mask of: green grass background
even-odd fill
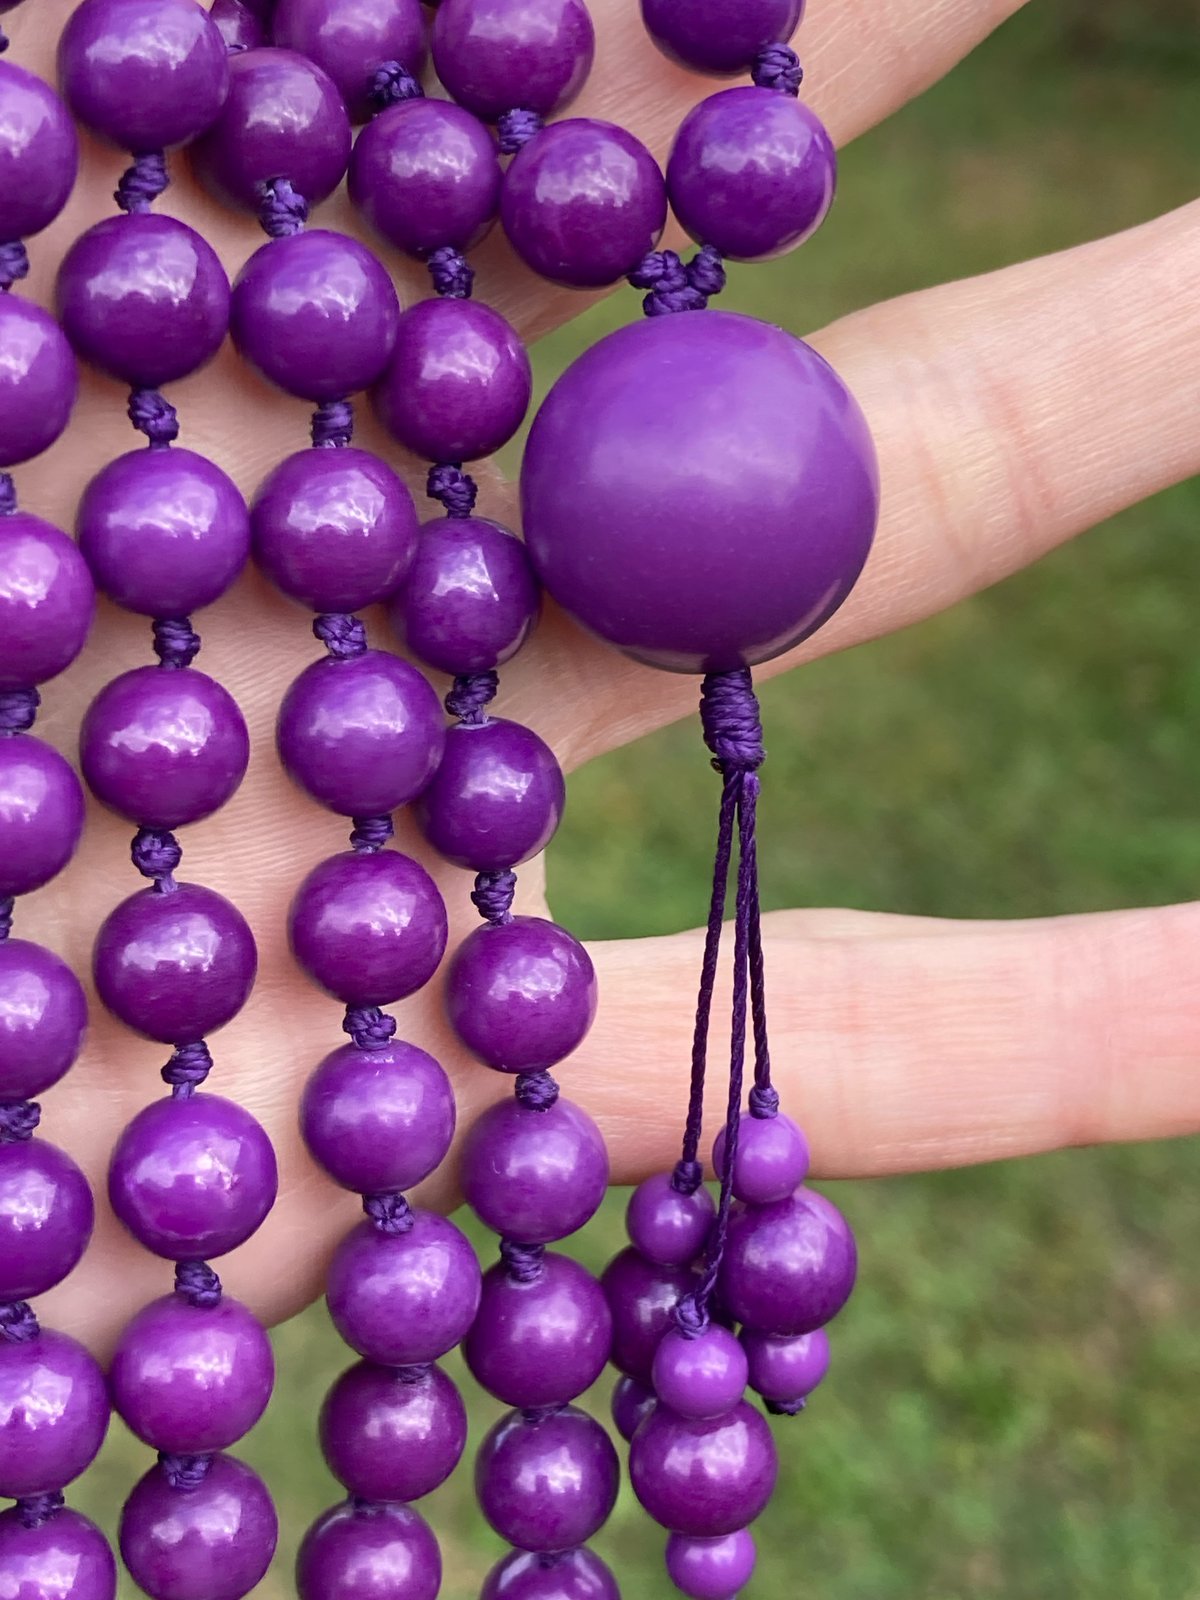
[[[804,1417],[781,1428],[784,1467],[777,1499],[761,1523],[757,1600],[1196,1600],[1200,1595],[1200,1280],[1196,1145],[1183,1143],[1065,1155],[956,1173],[837,1186],[864,1246],[860,1290],[836,1330],[834,1376]],[[1200,658],[1196,649],[1200,488],[1195,481],[1126,514],[1011,582],[907,633],[812,667],[764,692],[771,753],[762,842],[769,905],[832,904],[960,916],[1041,914],[1189,897],[1200,875]],[[872,300],[1036,255],[1135,223],[1194,196],[1200,161],[1200,29],[1194,0],[1117,4],[1031,6],[930,94],[845,153],[839,202],[823,232],[796,257],[734,272],[725,302],[803,332]],[[580,774],[550,868],[557,913],[587,936],[638,935],[700,922],[712,800],[692,727],[675,729]],[[279,1562],[259,1594],[289,1594],[295,1542],[315,1513],[337,1497],[315,1447],[319,1397],[347,1357],[319,1306],[277,1332],[281,1386],[243,1452],[270,1480],[285,1528]],[[473,1512],[467,1473],[425,1502],[446,1549],[446,1600],[469,1600],[500,1547]],[[626,1491],[597,1548],[617,1561],[627,1600],[666,1600],[660,1540]],[[75,1499],[112,1526],[121,1496],[147,1454],[118,1431]],[[543,344],[536,354],[541,387],[598,332],[638,310],[625,294]],[[580,1247],[596,1267],[618,1246],[623,1195],[614,1194]],[[474,1440],[498,1408],[472,1397]]]

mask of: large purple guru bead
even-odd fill
[[[109,1404],[103,1375],[93,1356],[75,1340],[57,1330],[43,1329],[35,1338],[21,1342],[0,1341],[0,1498],[18,1498],[58,1492],[80,1475],[93,1460],[103,1441],[109,1421]]]
[[[0,943],[0,1101],[32,1099],[60,1080],[78,1056],[87,1022],[87,1002],[76,974],[56,955],[36,943],[10,938]]]
[[[857,1258],[854,1236],[846,1220],[832,1203],[816,1192],[801,1187],[792,1198],[763,1206],[747,1207],[732,1217],[719,1282],[721,1301],[735,1319],[758,1332],[777,1335],[795,1335],[809,1332],[828,1322],[846,1303],[855,1282]]]
[[[241,1600],[263,1577],[273,1556],[279,1530],[275,1510],[266,1487],[252,1469],[236,1458],[221,1455],[213,1456],[199,1485],[185,1489],[173,1487],[161,1465],[152,1467],[135,1486],[122,1512],[119,1531],[120,1552],[132,1578],[153,1600]]]
[[[436,1600],[441,1588],[441,1556],[435,1537],[423,1518],[408,1506],[392,1503],[359,1505],[349,1501],[325,1512],[307,1532],[296,1560],[296,1589],[298,1600]]]
[[[605,1522],[616,1500],[619,1474],[617,1454],[603,1427],[588,1414],[570,1405],[546,1414],[511,1412],[496,1424],[481,1443],[476,1460],[476,1492],[485,1517],[502,1537],[520,1549],[549,1553],[570,1550],[584,1543]]]
[[[0,1514],[0,1571],[7,1587],[0,1591],[12,1600],[115,1600],[117,1579],[115,1559],[107,1541],[97,1526],[72,1508],[62,1507],[50,1517],[29,1527],[18,1506]]]
[[[545,117],[569,104],[578,94],[590,70],[594,53],[594,28],[584,0],[443,0],[434,17],[432,52],[435,69],[450,96],[485,121],[495,121],[510,109],[521,108]]]
[[[419,0],[277,0],[272,17],[272,42],[308,58],[329,75],[345,101],[352,122],[366,123],[375,109],[370,95],[373,76],[383,63],[398,62],[414,77],[419,79],[426,57],[425,25]]]
[[[603,1561],[587,1548],[576,1549],[551,1555],[517,1551],[500,1561],[487,1576],[479,1600],[620,1600],[620,1592],[613,1576]]]
[[[57,528],[28,513],[17,511],[0,517],[0,692],[42,684],[64,670],[79,654],[88,636],[95,610],[94,586],[87,565],[73,541]],[[0,341],[3,336],[2,305],[0,301]],[[0,368],[0,393],[4,385]]]
[[[742,1400],[733,1410],[711,1421],[687,1420],[659,1405],[642,1423],[631,1444],[629,1466],[631,1483],[644,1509],[667,1530],[696,1537],[717,1537],[735,1532],[754,1520],[768,1504],[777,1476],[777,1457],[771,1431],[760,1413]]]
[[[788,42],[804,13],[805,0],[682,0],[641,0],[643,22],[654,43],[671,59],[695,71],[720,76],[742,74],[750,69],[759,50],[770,44]]]
[[[75,182],[78,165],[78,141],[67,109],[47,83],[13,63],[0,61],[0,194],[5,198],[0,221],[0,244],[31,237],[49,224],[61,212]]]
[[[78,389],[78,373],[72,349],[53,317],[42,308],[18,296],[0,293],[0,346],[6,353],[0,369],[0,471],[34,458],[57,440],[67,425]]]
[[[466,1409],[454,1383],[438,1366],[398,1368],[378,1366],[363,1360],[342,1373],[328,1393],[320,1415],[320,1442],[328,1467],[353,1496],[370,1501],[413,1501],[429,1493],[448,1478],[462,1457],[468,1430]]]

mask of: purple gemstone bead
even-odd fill
[[[475,1470],[476,1494],[485,1517],[500,1536],[520,1549],[549,1553],[571,1550],[591,1537],[605,1522],[615,1503],[619,1473],[616,1451],[603,1428],[591,1416],[571,1405],[550,1414],[527,1418],[514,1411],[499,1420],[485,1438],[478,1451]]]
[[[496,146],[487,129],[471,114],[450,102],[423,98],[396,104],[374,119],[358,136],[350,163],[348,185],[351,200],[372,228],[392,245],[421,260],[444,246],[466,251],[479,242],[489,230],[499,205],[501,175]]]
[[[350,153],[352,134],[344,102],[328,75],[301,55],[289,50],[260,48],[230,57],[231,89],[220,116],[190,150],[194,169],[205,186],[227,205],[257,213],[266,183],[286,178],[312,206],[327,198],[343,179]]]
[[[562,1405],[576,1398],[596,1381],[608,1360],[611,1344],[612,1321],[602,1288],[584,1267],[565,1255],[549,1253],[543,1257],[533,1281],[521,1282],[500,1263],[484,1274],[479,1311],[464,1344],[464,1354],[471,1373],[485,1390],[512,1407],[533,1408]]]
[[[231,479],[215,463],[187,449],[176,448],[134,450],[107,464],[89,483],[80,502],[76,526],[80,547],[101,590],[123,608],[148,616],[183,618],[217,600],[229,589],[248,559],[250,540],[249,517],[243,497]]]
[[[31,1099],[60,1081],[78,1056],[87,1023],[87,1002],[77,977],[57,955],[35,943],[10,938],[0,944],[0,1101]]]
[[[452,1223],[437,1214],[417,1209],[409,1231],[389,1235],[366,1220],[344,1237],[333,1256],[327,1280],[327,1300],[332,1320],[345,1341],[368,1360],[387,1366],[403,1366],[434,1361],[459,1343],[470,1327],[479,1306],[481,1275],[475,1253],[466,1238]]]
[[[416,1186],[439,1166],[450,1148],[456,1121],[455,1097],[446,1073],[433,1057],[412,1044],[395,1040],[380,1049],[363,1049],[347,1044],[327,1055],[309,1078],[302,1097],[300,1119],[302,1135],[313,1159],[344,1187],[358,1193],[401,1191]]]
[[[153,1449],[170,1453],[197,1454],[223,1450],[244,1436],[262,1416],[271,1394],[275,1370],[270,1342],[260,1323],[243,1304],[226,1296],[212,1308],[196,1307],[179,1294],[170,1294],[143,1307],[122,1332],[110,1365],[109,1380],[114,1407],[130,1429]]]
[[[274,1553],[278,1532],[276,1513],[265,1485],[252,1469],[233,1457],[214,1456],[200,1485],[187,1489],[173,1488],[161,1467],[153,1466],[135,1486],[122,1511],[119,1529],[120,1553],[135,1583],[153,1600],[241,1600],[264,1576]]]
[[[511,108],[522,108],[545,117],[569,104],[579,92],[591,68],[594,54],[594,28],[584,0],[443,0],[434,17],[432,48],[435,69],[450,96],[485,121],[494,121]]]
[[[437,694],[416,667],[384,651],[371,650],[346,659],[326,657],[307,666],[287,690],[278,717],[277,741],[280,758],[290,777],[317,801],[344,816],[363,816],[387,814],[413,800],[433,778],[445,744],[445,725]]]
[[[676,0],[641,0],[643,22],[654,43],[671,59],[694,70],[718,76],[735,75],[749,71],[760,48],[773,43],[787,43],[802,18],[806,0],[689,0],[685,5]]]
[[[316,402],[338,399],[369,387],[381,376],[391,355],[400,315],[398,297],[386,271],[368,247],[344,235],[320,228],[269,241],[251,256],[236,279],[232,297],[231,334],[239,353],[268,379],[288,393]]]
[[[584,1547],[550,1556],[529,1552],[514,1552],[497,1564],[486,1577],[480,1600],[620,1600],[620,1591],[608,1568],[594,1553]]]
[[[0,217],[0,245],[39,233],[61,212],[74,184],[78,167],[78,144],[74,127],[64,105],[47,83],[11,62],[0,62],[0,192],[4,197],[3,213]]]
[[[646,1260],[660,1266],[688,1266],[703,1253],[716,1213],[714,1201],[703,1185],[691,1194],[683,1194],[674,1186],[670,1172],[648,1177],[634,1189],[627,1206],[626,1225],[632,1243]]]
[[[710,1420],[725,1415],[743,1398],[748,1376],[747,1356],[735,1335],[719,1324],[711,1323],[703,1332],[690,1337],[677,1328],[669,1328],[656,1348],[652,1370],[653,1388],[660,1402],[680,1416],[695,1420]]]
[[[515,1098],[499,1101],[481,1114],[466,1135],[462,1150],[461,1171],[464,1195],[481,1220],[495,1232],[525,1246],[550,1243],[574,1233],[594,1215],[604,1197],[609,1179],[609,1159],[602,1135],[594,1120],[578,1106],[560,1096],[553,1105],[543,1111],[524,1107]]]
[[[418,547],[417,513],[407,487],[385,462],[368,452],[353,447],[303,450],[286,458],[268,477],[255,496],[251,514],[255,558],[261,570],[283,593],[319,612],[353,612],[386,599],[403,579]]]
[[[58,751],[29,734],[0,738],[0,898],[32,892],[54,878],[67,865],[74,853],[82,830],[84,806],[82,788],[74,771]]]
[[[585,1038],[596,1013],[597,989],[594,968],[584,946],[563,928],[545,919],[519,915],[505,924],[486,924],[469,935],[457,949],[448,973],[446,1002],[450,1022],[463,1045],[488,1065],[500,1071],[516,1073],[550,1068],[571,1054]]]
[[[650,1384],[654,1355],[661,1338],[673,1324],[673,1312],[679,1300],[696,1286],[699,1276],[689,1268],[657,1266],[645,1260],[633,1249],[626,1249],[613,1258],[600,1278],[613,1317],[613,1338],[612,1363],[619,1371],[643,1384]]]
[[[429,299],[413,306],[400,317],[392,360],[373,394],[378,418],[398,442],[417,455],[434,461],[459,463],[493,454],[513,436],[525,416],[533,386],[528,356],[514,328],[493,309],[475,300]]]
[[[386,1006],[419,990],[434,975],[445,950],[449,930],[444,902],[430,875],[415,860],[387,849],[376,854],[346,852],[318,864],[300,884],[289,912],[289,938],[295,959],[312,980],[348,1006]]]
[[[374,110],[370,92],[373,75],[383,63],[396,61],[419,79],[426,57],[425,25],[419,0],[277,0],[272,19],[272,42],[310,59],[331,78],[346,104],[352,122],[366,123]]]
[[[125,1127],[113,1151],[108,1174],[108,1194],[114,1213],[145,1248],[171,1261],[200,1260],[221,1256],[241,1245],[258,1229],[274,1202],[279,1181],[274,1153],[263,1126],[238,1104],[217,1095],[197,1093],[185,1098],[163,1098],[150,1103]]]
[[[804,1135],[796,1123],[783,1113],[767,1119],[744,1115],[740,1119],[733,1188],[733,1193],[738,1200],[754,1204],[762,1204],[788,1199],[806,1177],[809,1165],[809,1148]],[[713,1149],[713,1165],[718,1177],[724,1178],[726,1134],[724,1127],[716,1138]]]
[[[825,126],[806,105],[786,94],[754,87],[737,87],[714,94],[687,114],[676,135],[667,166],[667,186],[673,211],[695,241],[713,246],[729,259],[751,261],[771,258],[797,247],[816,231],[832,206],[836,185],[836,152]]]
[[[722,1301],[735,1319],[758,1332],[777,1335],[794,1335],[809,1332],[829,1322],[846,1303],[855,1282],[857,1259],[855,1241],[849,1225],[834,1205],[816,1192],[802,1188],[791,1198],[765,1206],[747,1207],[732,1218],[719,1282]]]
[[[657,1403],[657,1397],[652,1389],[627,1376],[622,1376],[616,1381],[611,1398],[611,1408],[614,1424],[618,1432],[626,1442],[630,1441],[641,1423]]]
[[[329,1468],[353,1496],[370,1501],[410,1502],[431,1492],[450,1476],[464,1452],[468,1429],[466,1410],[456,1385],[439,1367],[398,1369],[359,1362],[340,1375],[327,1395],[320,1416],[320,1445]]]
[[[64,1280],[80,1260],[91,1236],[94,1219],[93,1198],[86,1178],[72,1159],[56,1146],[39,1138],[10,1143],[0,1142],[0,1304],[27,1299],[46,1292]]]
[[[214,251],[197,232],[175,218],[150,212],[105,218],[81,235],[69,249],[59,269],[56,288],[57,309],[62,328],[79,356],[109,375],[135,387],[156,387],[199,370],[217,353],[229,325],[230,284]]]
[[[840,379],[814,351],[786,332],[737,314],[709,310],[704,316],[679,315],[651,318],[609,334],[573,364],[553,388],[533,424],[522,471],[523,524],[532,561],[549,592],[586,627],[640,660],[676,671],[725,670],[770,659],[806,637],[832,615],[852,588],[870,549],[878,505],[878,471],[865,419]],[[720,396],[720,404],[698,403],[696,397]],[[731,526],[742,530],[736,545],[728,539]],[[645,538],[648,526],[660,530],[656,542]]]
[[[81,1474],[96,1456],[108,1428],[109,1406],[103,1374],[92,1355],[78,1342],[57,1330],[45,1329],[28,1342],[0,1341],[0,1498],[18,1498],[60,1491]]]
[[[0,1515],[0,1570],[5,1576],[8,1594],[15,1600],[115,1600],[117,1579],[115,1560],[103,1533],[89,1520],[71,1508],[61,1507],[52,1517],[32,1528],[24,1525],[19,1508],[14,1507]]]
[[[230,53],[259,49],[267,42],[266,31],[258,16],[239,0],[213,0],[210,16]]]
[[[730,1413],[713,1420],[688,1420],[659,1405],[643,1422],[630,1445],[629,1477],[640,1503],[652,1518],[670,1531],[694,1537],[718,1537],[742,1529],[760,1514],[770,1499],[777,1473],[777,1458],[771,1431],[760,1413],[743,1400]]]
[[[477,872],[503,870],[517,865],[544,850],[558,828],[565,801],[565,780],[554,753],[538,735],[522,725],[504,719],[492,718],[482,724],[460,723],[449,728],[439,769],[416,803],[415,814],[424,837],[446,860]]]
[[[0,471],[35,458],[57,440],[67,425],[78,390],[77,367],[69,343],[51,315],[40,307],[14,294],[0,294],[0,346],[5,352],[5,360],[0,369]]]
[[[747,1529],[741,1529],[720,1538],[698,1538],[672,1534],[667,1543],[666,1564],[669,1578],[688,1600],[735,1600],[752,1577],[756,1562],[756,1550],[753,1537]]]
[[[394,1504],[355,1505],[348,1501],[325,1512],[307,1532],[297,1557],[296,1584],[297,1600],[436,1600],[441,1588],[442,1561],[436,1539],[422,1517],[406,1505]]]
[[[524,263],[549,281],[575,288],[597,288],[611,285],[629,273],[658,242],[666,222],[667,188],[656,160],[639,140],[615,124],[580,117],[548,126],[520,150],[505,173],[500,213],[507,237]]]
[[[258,956],[249,926],[231,903],[205,886],[181,883],[167,893],[150,887],[127,898],[111,912],[98,931],[93,956],[93,973],[100,1000],[122,1023],[147,1037],[166,1043],[180,1044],[199,1040],[230,1021],[241,1009],[253,988]]]
[[[752,1388],[765,1399],[777,1403],[787,1403],[804,1398],[818,1386],[828,1370],[830,1356],[828,1336],[823,1328],[793,1337],[776,1337],[744,1329],[740,1337],[748,1360],[748,1380]]]
[[[0,691],[30,687],[46,682],[65,669],[78,655],[86,640],[95,611],[94,586],[86,563],[70,537],[37,517],[19,511],[0,517]]]

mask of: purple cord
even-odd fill
[[[168,186],[170,181],[163,152],[158,150],[136,156],[133,163],[123,172],[113,197],[118,207],[125,213],[146,213]]]
[[[185,1260],[176,1263],[174,1291],[198,1309],[212,1309],[221,1302],[222,1286],[218,1275],[206,1262]]]
[[[336,659],[350,659],[366,653],[367,645],[365,627],[358,617],[344,613],[321,613],[314,620],[312,626],[314,636],[324,644],[330,656]]]
[[[25,1497],[18,1499],[14,1508],[23,1527],[31,1531],[41,1526],[57,1513],[65,1505],[65,1495],[60,1491],[53,1491]]]
[[[388,1235],[406,1234],[415,1225],[415,1215],[409,1203],[403,1194],[396,1192],[365,1194],[362,1199],[363,1210],[377,1230]]]
[[[369,91],[369,99],[376,112],[380,112],[393,105],[424,96],[424,91],[418,79],[399,62],[393,60],[384,63],[373,73]]]
[[[544,1269],[545,1246],[522,1244],[505,1237],[500,1240],[499,1253],[508,1277],[519,1284],[526,1285],[536,1282],[541,1276]]]
[[[155,887],[161,891],[169,891],[175,887],[172,876],[182,860],[182,850],[175,836],[167,831],[142,828],[134,835],[130,851],[132,863],[141,875],[154,881]]]
[[[260,226],[273,239],[287,237],[302,231],[307,221],[309,209],[307,202],[286,179],[276,179],[264,186],[258,214]]]
[[[206,1043],[202,1040],[178,1045],[159,1075],[172,1089],[174,1099],[187,1099],[207,1078],[212,1068],[212,1058]]]
[[[375,854],[386,846],[394,835],[394,825],[390,815],[352,818],[353,826],[349,837],[352,848],[358,854]]]
[[[515,108],[502,114],[497,123],[498,146],[502,154],[514,155],[540,131],[544,125],[542,116],[535,111],[521,108]]]
[[[448,713],[473,726],[481,725],[487,721],[486,708],[495,697],[498,689],[498,675],[493,669],[486,672],[456,675],[443,703]]]
[[[27,1301],[0,1302],[0,1336],[14,1343],[26,1343],[37,1337],[40,1331],[38,1319]]]
[[[724,290],[726,278],[721,256],[714,247],[705,244],[688,263],[684,263],[679,255],[671,250],[650,252],[626,277],[633,287],[649,291],[643,299],[643,312],[650,317],[704,309],[710,298]]]
[[[27,277],[29,270],[29,261],[25,246],[21,240],[0,243],[0,291],[7,292],[14,283]]]
[[[160,1452],[158,1458],[162,1470],[171,1488],[185,1492],[198,1489],[207,1478],[213,1459],[212,1455],[179,1455]]]
[[[535,1111],[549,1110],[559,1099],[559,1086],[548,1070],[522,1072],[517,1076],[514,1089],[515,1098],[524,1109]]]
[[[178,437],[179,429],[176,410],[157,389],[136,388],[131,390],[127,410],[127,415],[134,428],[146,435],[152,448],[166,448]]]
[[[427,496],[440,502],[450,517],[467,518],[473,513],[477,496],[477,486],[471,477],[463,472],[459,463],[439,463],[430,468],[427,477]]]
[[[435,251],[428,257],[427,266],[435,293],[440,297],[458,299],[469,299],[472,293],[475,274],[462,252],[451,246],[446,246]]]
[[[349,445],[353,436],[354,414],[351,402],[345,398],[321,403],[313,414],[310,427],[313,448],[343,448]]]
[[[0,691],[0,737],[25,733],[33,726],[40,703],[40,695],[35,688]]]
[[[179,670],[189,667],[201,648],[200,636],[191,628],[190,619],[186,618],[156,618],[152,620],[153,647],[164,670]]]
[[[0,515],[12,515],[17,509],[17,494],[15,482],[11,474],[6,471],[0,471]]]
[[[794,97],[798,96],[803,77],[803,72],[798,55],[785,43],[773,43],[760,48],[753,64],[752,78],[755,85],[762,88],[773,89]]]
[[[482,917],[492,924],[503,924],[512,921],[511,909],[517,881],[515,872],[506,869],[499,871],[490,871],[477,874],[474,887],[470,895],[471,900]]]
[[[0,1145],[24,1142],[31,1139],[40,1122],[40,1106],[36,1101],[21,1101],[0,1103]]]
[[[375,1006],[367,1007],[347,1007],[342,1027],[358,1049],[368,1051],[386,1048],[397,1031],[396,1019]]]
[[[3,895],[0,899],[0,943],[6,940],[11,934],[15,897]]]

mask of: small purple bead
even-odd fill
[[[78,167],[78,143],[72,120],[62,102],[46,82],[11,62],[0,62],[0,192],[4,197],[3,213],[0,217],[0,245],[40,233],[60,213],[74,185]]]
[[[229,325],[231,288],[217,255],[198,233],[173,217],[148,212],[106,218],[83,233],[70,248],[60,266],[56,286],[56,305],[62,328],[79,356],[110,376],[136,387],[154,388],[198,371],[217,353]]]
[[[248,924],[232,904],[214,891],[200,885],[180,884],[167,893],[151,887],[136,893],[115,907],[98,931],[93,954],[93,973],[100,1000],[122,1023],[147,1037],[166,1043],[179,1044],[197,1041],[230,1021],[242,1008],[252,988],[257,968],[257,950]]]
[[[696,1287],[698,1276],[691,1268],[657,1266],[643,1259],[634,1248],[621,1251],[608,1265],[601,1278],[613,1320],[613,1340],[612,1363],[619,1371],[643,1384],[650,1384],[654,1355],[661,1338],[673,1324],[673,1312],[680,1299]]]
[[[520,864],[544,850],[559,826],[565,801],[565,780],[553,751],[536,733],[520,724],[496,717],[480,724],[460,723],[448,728],[441,764],[416,803],[415,816],[425,838],[446,860],[477,872],[503,870]]]
[[[550,1553],[570,1550],[584,1543],[603,1525],[615,1504],[619,1474],[617,1454],[604,1429],[591,1416],[571,1405],[546,1415],[526,1417],[514,1411],[499,1420],[486,1436],[476,1456],[475,1490],[484,1516],[500,1536],[520,1549]]]
[[[78,1342],[57,1330],[45,1329],[26,1343],[0,1339],[0,1498],[19,1498],[61,1491],[84,1471],[96,1455],[104,1439],[109,1419],[109,1404],[103,1375],[93,1356]]]
[[[777,1456],[770,1429],[760,1413],[743,1400],[731,1412],[714,1420],[688,1420],[659,1405],[640,1426],[630,1446],[629,1473],[634,1492],[649,1515],[671,1532],[705,1538],[723,1536],[745,1527],[763,1511],[771,1496],[777,1473]]]
[[[734,1197],[744,1202],[762,1204],[787,1199],[805,1179],[809,1165],[809,1149],[804,1134],[792,1119],[781,1113],[767,1119],[744,1114],[740,1119],[733,1188]],[[726,1133],[724,1127],[716,1138],[713,1149],[713,1165],[719,1179],[724,1177]]]
[[[853,1233],[845,1219],[833,1204],[813,1190],[801,1189],[791,1198],[763,1206],[748,1207],[732,1217],[719,1282],[722,1301],[736,1320],[761,1333],[788,1336],[810,1332],[831,1320],[848,1300],[856,1277],[857,1257]]]
[[[716,76],[735,75],[749,71],[760,48],[773,43],[787,43],[798,25],[805,9],[805,0],[688,0],[685,5],[676,0],[641,0],[643,22],[654,43],[671,59],[691,69]]]
[[[776,1337],[744,1329],[740,1337],[748,1360],[748,1380],[751,1387],[766,1400],[782,1404],[802,1399],[819,1385],[828,1370],[830,1355],[828,1336],[823,1328],[792,1337]]]
[[[450,102],[424,98],[398,103],[375,118],[358,136],[350,163],[348,189],[351,200],[371,227],[390,244],[421,260],[444,246],[467,252],[489,231],[500,201],[501,175],[496,146],[488,130],[469,112]]]
[[[584,1547],[551,1555],[515,1551],[492,1568],[485,1581],[480,1600],[620,1600],[620,1591],[607,1566],[592,1552]]]
[[[274,1553],[278,1532],[276,1512],[264,1483],[252,1469],[235,1458],[219,1455],[213,1458],[202,1482],[192,1489],[173,1488],[161,1466],[154,1466],[139,1480],[122,1509],[119,1530],[120,1553],[135,1583],[153,1600],[241,1600],[264,1576]]]
[[[106,1539],[94,1523],[71,1508],[63,1507],[35,1527],[25,1527],[19,1508],[14,1507],[0,1515],[0,1573],[5,1574],[8,1595],[14,1600],[115,1600],[117,1580],[115,1559]]]
[[[594,54],[594,28],[584,0],[442,0],[433,20],[432,51],[435,69],[450,96],[485,121],[493,122],[509,109],[522,108],[546,117],[569,104],[579,92],[591,68]]]
[[[78,1166],[64,1151],[40,1138],[0,1144],[0,1303],[29,1299],[48,1291],[64,1280],[80,1260],[93,1231],[94,1207],[90,1187]]]
[[[202,1260],[227,1254],[251,1237],[270,1211],[278,1189],[277,1161],[263,1126],[238,1104],[217,1095],[196,1092],[187,1098],[163,1098],[150,1103],[131,1120],[117,1141],[109,1166],[108,1191],[113,1212],[145,1248],[171,1261]]]
[[[403,1366],[434,1361],[458,1344],[469,1329],[479,1307],[481,1276],[475,1253],[464,1235],[447,1219],[418,1208],[409,1231],[389,1235],[365,1220],[342,1239],[332,1259],[327,1280],[327,1300],[332,1320],[345,1342],[369,1360],[386,1366]]]
[[[52,445],[66,429],[78,390],[78,373],[72,349],[56,321],[46,310],[16,295],[0,293],[0,347],[6,354],[0,369],[0,471],[32,459]]]
[[[602,1135],[592,1117],[561,1095],[552,1106],[542,1111],[524,1107],[515,1098],[499,1101],[481,1114],[466,1135],[460,1160],[464,1196],[482,1221],[495,1232],[523,1245],[547,1244],[573,1234],[593,1216],[604,1198],[609,1178],[609,1159]]]
[[[392,360],[373,394],[378,418],[398,442],[417,455],[434,461],[459,463],[491,455],[511,438],[524,419],[533,386],[529,358],[514,328],[492,308],[473,300],[429,299],[412,306],[400,318]]]
[[[306,1533],[296,1560],[296,1589],[298,1600],[436,1600],[441,1588],[441,1556],[435,1536],[418,1513],[402,1504],[356,1505],[348,1501],[325,1512]]]
[[[277,0],[272,17],[272,42],[307,57],[330,76],[346,104],[350,118],[355,123],[368,122],[374,108],[370,94],[373,75],[383,63],[396,61],[418,80],[426,59],[425,25],[419,0]]]
[[[463,1346],[468,1369],[483,1388],[507,1405],[522,1408],[558,1406],[575,1399],[596,1381],[608,1360],[611,1346],[611,1318],[601,1285],[584,1267],[566,1255],[546,1253],[532,1282],[521,1282],[501,1263],[484,1273],[480,1309]]]
[[[733,1333],[716,1323],[712,1323],[702,1332],[690,1337],[678,1328],[668,1328],[656,1350],[652,1370],[653,1387],[659,1401],[680,1416],[695,1420],[708,1420],[723,1416],[742,1400],[747,1383],[748,1367],[746,1354]]]
[[[82,830],[84,810],[82,787],[73,769],[57,750],[28,734],[0,738],[0,898],[32,892],[54,878],[73,857]]]
[[[81,985],[71,969],[55,954],[36,943],[10,938],[0,943],[0,1101],[31,1099],[59,1081],[78,1057],[87,1023],[87,1002]]]
[[[632,1243],[646,1260],[660,1266],[687,1266],[697,1259],[705,1249],[716,1211],[712,1195],[702,1186],[689,1195],[675,1189],[670,1172],[645,1178],[632,1192],[626,1211],[626,1226]]]
[[[468,1431],[467,1412],[455,1383],[438,1367],[399,1369],[360,1362],[343,1372],[329,1391],[320,1414],[320,1445],[329,1468],[352,1496],[371,1501],[410,1502],[430,1493],[450,1476],[464,1452]]]
[[[597,1010],[597,987],[594,969],[585,947],[566,930],[545,919],[519,915],[507,923],[482,925],[466,938],[455,953],[447,976],[446,1001],[450,1022],[462,1044],[489,1066],[508,1073],[548,1069],[569,1056],[585,1038]]]
[[[688,1600],[735,1600],[752,1577],[756,1562],[756,1550],[753,1537],[747,1529],[741,1529],[719,1538],[698,1538],[672,1534],[668,1540],[666,1550],[666,1565],[669,1578]]]
[[[55,677],[76,659],[88,636],[95,609],[95,592],[87,565],[73,541],[62,531],[30,514],[19,511],[0,517],[0,691],[35,686]]]
[[[614,1425],[622,1438],[627,1442],[631,1440],[641,1423],[657,1403],[657,1397],[652,1389],[628,1376],[621,1376],[615,1384],[611,1399],[611,1408]]]

